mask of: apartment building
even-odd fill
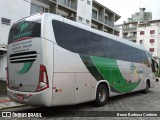
[[[44,12],[48,12],[56,14],[72,20],[89,26],[96,29],[116,35],[117,35],[119,31],[114,27],[114,22],[116,22],[120,17],[120,16],[111,10],[102,5],[96,1],[94,0],[0,0],[0,33],[1,31],[0,38],[0,80],[5,79],[6,75],[6,73],[5,69],[7,65],[7,55],[6,57],[7,49],[7,42],[10,26],[16,21],[22,18],[30,15],[35,13]]]
[[[97,1],[93,0],[92,11],[92,22],[91,20],[92,24],[91,27],[97,29],[111,34],[118,35],[119,31],[120,30],[117,30],[114,26],[114,22],[115,22],[120,19],[120,16],[111,10],[107,8],[99,3]]]
[[[137,29],[138,25],[141,21],[145,21],[152,20],[152,13],[150,12],[145,12],[145,8],[141,8],[138,10],[140,10],[139,12],[135,12],[135,14],[132,14],[130,19],[129,17],[126,22],[125,20],[123,23],[124,24],[116,25],[115,27],[120,30],[120,32],[119,36],[125,39],[127,39],[133,42],[137,42]]]
[[[43,6],[44,8],[49,9],[49,12],[57,14],[72,20],[91,26],[91,27],[108,33],[116,35],[120,32],[114,27],[114,22],[116,22],[119,18],[120,20],[120,16],[111,10],[107,8],[101,4],[94,0],[39,0],[37,1],[33,0],[32,3],[31,9],[33,9],[32,6],[41,5],[37,3],[42,3],[48,6]],[[34,12],[35,11],[31,12],[34,13]]]
[[[159,48],[160,42],[160,20],[151,20],[143,22],[142,22],[138,24],[137,31],[137,44],[139,44],[145,47],[147,51],[149,51],[153,56],[154,57],[157,59],[158,58],[160,58],[160,46]]]

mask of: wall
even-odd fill
[[[0,80],[5,80],[6,78],[6,69],[5,69],[7,65],[7,56],[5,52],[4,55],[5,56],[0,56]]]
[[[81,21],[85,24],[86,24],[86,20],[89,20],[90,21],[89,26],[91,26],[92,11],[92,0],[89,0],[90,1],[90,5],[88,4],[87,3],[88,0],[82,0],[78,0],[77,9],[77,22],[78,20],[79,22],[78,17],[82,17],[83,21]]]
[[[158,26],[152,26],[148,27],[142,27],[137,29],[137,43],[140,44],[140,40],[144,40],[143,45],[149,52],[149,48],[154,48],[154,52],[151,52],[154,58],[155,57],[160,57],[160,49],[158,45],[160,44],[159,39],[160,41],[160,33],[159,35],[160,31],[160,27]],[[150,34],[150,30],[155,30],[155,34]],[[144,35],[140,35],[140,31],[144,31],[145,33]],[[150,43],[150,39],[154,39],[155,41],[154,43]]]
[[[30,15],[30,0],[0,0],[0,44],[3,45],[3,44],[7,45],[8,36],[9,32],[10,29],[12,24],[16,21],[22,18]],[[6,52],[4,52],[4,56],[0,56],[0,80],[5,78],[6,77],[6,73],[5,68],[7,65],[7,61]],[[1,19],[2,18],[6,18],[11,20],[11,24],[9,25],[2,24]]]

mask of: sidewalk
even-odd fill
[[[7,97],[0,97],[0,110],[13,107],[23,106],[23,104],[21,104],[14,102]]]
[[[7,96],[6,83],[5,81],[0,80],[0,110],[6,108],[14,107],[21,106],[22,106],[22,104],[16,103],[10,100]]]

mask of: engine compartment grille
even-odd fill
[[[18,53],[12,54],[8,57],[10,57],[10,63],[21,63],[35,61],[37,56],[37,52],[35,51],[31,51],[29,52]]]

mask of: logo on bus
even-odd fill
[[[33,64],[33,60],[32,62],[27,62],[23,64],[22,68],[18,71],[17,72],[17,73],[22,75],[23,74],[27,73],[29,71]]]
[[[30,25],[27,25],[29,24],[24,21],[19,24],[17,29],[19,30],[19,33],[15,34],[12,39],[14,40],[25,37],[30,36],[32,35],[32,31],[23,31]]]
[[[19,24],[18,28],[20,31],[20,33],[28,27],[28,23],[25,23],[23,20],[23,22]]]
[[[135,63],[131,63],[130,68],[130,69],[132,72],[134,79],[138,81],[142,79],[141,73],[143,73],[143,71],[137,69],[135,65],[133,64]]]
[[[130,69],[132,72],[132,73],[136,70],[136,66],[132,63],[131,62]]]

